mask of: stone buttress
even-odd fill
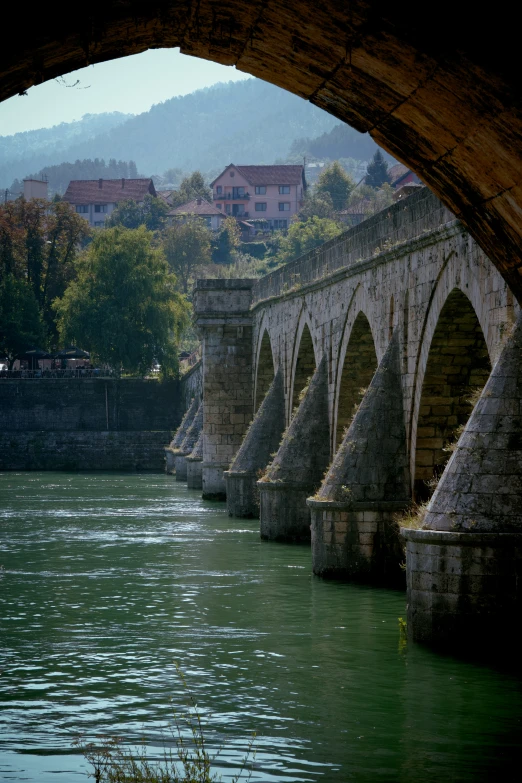
[[[519,649],[518,638],[522,606],[522,315],[519,315],[514,331],[508,340],[432,497],[420,529],[402,529],[407,549],[408,632],[413,640],[457,648],[473,645],[477,653],[492,648],[504,655]]]
[[[410,486],[400,365],[398,333],[397,329],[355,415],[318,493],[307,501],[311,511],[312,561],[314,573],[323,576],[375,583],[404,583],[404,574],[400,567],[403,553],[394,514],[410,504]]]
[[[203,449],[203,434],[201,431],[197,441],[197,442],[192,452],[186,457],[187,475],[187,486],[191,489],[202,489],[202,471]]]
[[[202,430],[203,422],[203,403],[201,402],[194,417],[192,422],[188,428],[185,437],[180,445],[178,449],[173,449],[175,467],[176,481],[187,481],[187,467],[186,458],[190,455],[196,444]]]
[[[285,425],[285,401],[282,369],[278,369],[274,379],[248,430],[241,446],[229,469],[225,474],[227,493],[227,509],[230,516],[259,518],[259,495],[257,485],[260,473],[264,470],[271,459],[271,455],[277,451]]]
[[[260,532],[262,538],[277,540],[310,540],[310,512],[306,503],[307,497],[318,489],[329,461],[328,374],[326,356],[321,361],[313,376],[309,387],[284,436],[276,456],[267,469],[266,474],[258,483],[260,502]]]
[[[194,397],[190,405],[184,415],[180,425],[177,430],[171,442],[168,447],[165,447],[166,467],[166,472],[172,474],[175,472],[175,459],[174,450],[179,448],[185,437],[198,409],[199,401]]]
[[[226,488],[223,473],[228,468],[240,446],[252,414],[253,381],[252,332],[252,315],[250,310],[254,280],[248,279],[222,279],[218,280],[198,280],[194,292],[195,323],[202,341],[203,393],[204,408],[202,481],[204,498],[222,500],[226,498]]]

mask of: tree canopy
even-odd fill
[[[315,193],[319,196],[329,196],[332,202],[335,211],[339,211],[345,207],[351,193],[355,186],[353,179],[344,170],[338,161],[334,161],[331,165],[324,168],[319,176],[315,189]]]
[[[195,218],[177,222],[173,226],[166,229],[163,235],[163,249],[169,265],[178,278],[184,293],[188,293],[189,282],[193,279],[195,271],[198,267],[207,265],[211,263],[211,234],[203,221],[195,217]]]
[[[305,221],[312,217],[327,218],[333,219],[335,212],[332,199],[329,192],[318,193],[309,189],[306,194],[300,209],[298,215],[300,221]]]
[[[288,230],[286,236],[282,236],[279,241],[279,250],[277,254],[278,260],[287,263],[312,250],[327,241],[334,238],[340,234],[344,228],[334,221],[326,218],[313,217],[305,221],[293,223]]]
[[[77,343],[88,349],[102,362],[134,372],[147,373],[155,360],[161,364],[163,374],[167,375],[177,372],[177,345],[180,333],[187,323],[189,309],[185,298],[178,293],[175,275],[170,272],[162,250],[153,247],[151,233],[143,226],[133,230],[118,226],[97,233],[92,243],[77,261],[77,279],[71,283],[63,296],[55,302],[60,336],[65,343]]]
[[[236,252],[240,242],[241,233],[237,221],[232,217],[227,217],[222,223],[217,235],[213,238],[212,257],[215,264],[230,264],[234,261]]]
[[[0,279],[0,356],[6,356],[11,368],[16,357],[32,347],[40,347],[45,340],[45,331],[37,301],[31,288],[24,280],[18,279],[11,272]]]
[[[144,224],[147,230],[154,231],[164,228],[166,221],[166,217],[169,207],[161,198],[146,194],[141,205],[131,198],[120,202],[116,208],[109,216],[106,221],[105,226],[110,227],[121,226],[126,228],[135,229]]]
[[[172,193],[171,200],[174,207],[182,205],[198,198],[203,198],[211,202],[212,200],[212,190],[205,183],[204,177],[200,171],[194,171],[192,174],[183,178],[178,190]]]
[[[15,330],[16,321],[11,321],[9,345],[18,346],[12,350],[20,351],[33,346],[36,339],[54,345],[57,337],[53,300],[63,294],[67,285],[74,275],[74,262],[78,246],[91,233],[87,222],[72,209],[69,204],[63,201],[51,202],[35,199],[27,201],[21,198],[0,206],[0,280],[7,282],[3,289],[4,297],[10,289],[25,313],[19,322],[20,332],[16,337]],[[33,300],[36,304],[39,315],[31,329],[27,330],[27,319],[33,311]],[[11,348],[3,348],[11,354]],[[42,324],[45,331],[39,331]],[[32,296],[25,292],[26,287]]]

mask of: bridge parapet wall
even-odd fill
[[[385,250],[435,230],[448,223],[455,221],[455,217],[437,198],[432,192],[425,188],[418,193],[398,202],[392,206],[305,255],[256,281],[252,290],[253,303],[256,304],[272,297],[278,296],[298,287],[314,282],[338,270],[351,267],[359,262],[367,260]]]

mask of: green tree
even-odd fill
[[[366,185],[362,185],[353,192],[350,198],[350,205],[358,206],[360,211],[369,217],[389,207],[394,203],[393,196],[393,188],[388,183],[384,183],[382,187],[378,189]]]
[[[0,278],[12,273],[16,279],[28,284],[31,289],[47,331],[49,340],[52,344],[57,336],[54,311],[51,305],[54,299],[63,294],[68,283],[74,275],[74,261],[78,246],[91,233],[87,222],[73,210],[69,204],[63,201],[51,202],[36,199],[26,200],[21,198],[0,206]]]
[[[334,206],[329,192],[316,193],[316,192],[307,191],[302,206],[299,211],[298,216],[300,221],[305,221],[312,217],[327,218],[333,219],[334,213]]]
[[[110,215],[105,223],[106,227],[111,227],[120,226],[131,229],[137,228],[141,225],[145,226],[147,230],[154,231],[160,230],[164,228],[166,221],[166,215],[170,208],[161,198],[146,194],[142,203],[140,204],[133,199],[129,199],[119,202],[116,208]]]
[[[381,151],[378,149],[368,165],[365,181],[365,185],[375,188],[381,188],[385,183],[389,183],[388,166]]]
[[[7,356],[10,370],[17,355],[33,347],[40,346],[45,338],[45,331],[40,312],[33,290],[27,281],[16,278],[14,274],[10,273],[0,278],[0,355]]]
[[[195,171],[190,175],[182,179],[179,190],[173,192],[171,199],[174,207],[179,206],[198,198],[203,198],[211,202],[212,200],[212,190],[205,183],[203,175],[199,171]]]
[[[63,297],[55,302],[60,334],[64,342],[77,343],[88,349],[101,361],[113,367],[124,367],[127,371],[147,373],[155,360],[161,364],[164,376],[177,372],[177,345],[180,333],[188,322],[188,305],[177,289],[176,277],[170,272],[162,251],[153,247],[151,233],[142,226],[133,230],[118,226],[98,233],[89,248],[78,260],[78,276],[67,289]]]
[[[293,223],[288,230],[286,236],[282,236],[279,242],[279,250],[277,254],[277,259],[285,263],[293,260],[339,235],[343,229],[339,224],[332,220],[325,218],[312,217],[306,221]]]
[[[119,226],[130,229],[135,229],[144,224],[142,212],[139,204],[133,199],[127,199],[118,203],[117,207],[113,211],[105,221],[105,227],[112,227]]]
[[[241,233],[237,221],[232,217],[227,217],[222,223],[219,231],[213,239],[212,256],[212,260],[217,264],[231,264],[235,260],[236,252],[240,243]]]
[[[211,234],[201,219],[196,218],[178,222],[163,233],[163,249],[169,265],[180,281],[184,294],[188,293],[189,283],[192,279],[197,268],[211,263]]]
[[[330,166],[324,168],[319,175],[315,191],[317,195],[328,195],[331,199],[335,212],[344,208],[355,185],[354,181],[344,170],[338,161],[334,161]]]

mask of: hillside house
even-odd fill
[[[132,199],[141,204],[147,194],[157,197],[157,193],[151,178],[128,179],[123,178],[113,180],[101,179],[95,180],[72,180],[62,198],[72,205],[78,214],[82,215],[92,227],[103,227],[108,216],[116,207],[118,203],[125,200]]]
[[[176,220],[186,221],[192,217],[196,217],[202,219],[208,228],[214,231],[219,230],[221,224],[227,215],[215,205],[202,198],[198,198],[170,210],[167,215],[170,225]]]
[[[286,229],[301,207],[306,188],[304,169],[303,165],[259,165],[237,166],[231,163],[211,184],[215,206],[220,210],[239,219],[251,221],[264,220],[270,229]]]

